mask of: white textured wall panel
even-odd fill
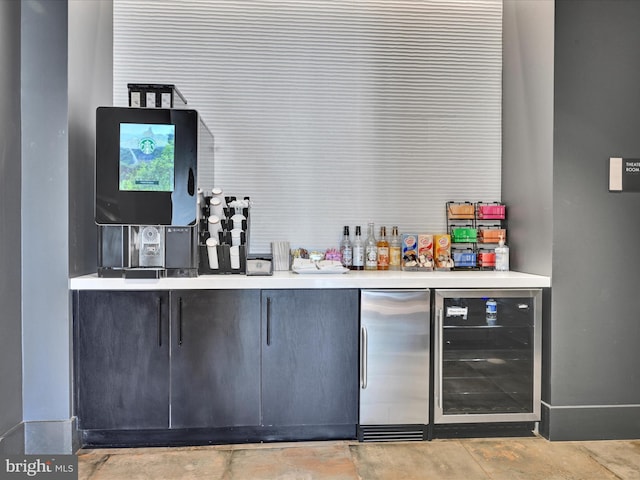
[[[445,230],[444,203],[448,200],[500,200],[501,154],[501,41],[502,0],[378,1],[193,1],[114,0],[114,104],[127,105],[127,83],[175,83],[192,107],[198,110],[215,136],[214,180],[209,172],[199,180],[203,187],[219,186],[230,193],[252,196],[252,252],[269,252],[269,241],[287,239],[295,246],[324,249],[338,244],[342,225],[365,225],[370,220],[378,225],[398,225],[402,231],[436,232]]]

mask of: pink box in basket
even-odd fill
[[[505,219],[505,214],[506,210],[505,205],[480,205],[480,203],[477,207],[477,219]]]

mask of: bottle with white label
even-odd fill
[[[377,243],[374,232],[374,223],[368,223],[368,231],[367,238],[365,244],[365,270],[378,270],[377,259]]]
[[[343,236],[342,240],[340,244],[340,249],[342,261],[343,266],[347,268],[351,268],[353,264],[353,250],[350,238],[349,226],[343,226]]]
[[[389,270],[401,270],[401,244],[398,232],[398,226],[393,226],[391,240],[389,246]]]
[[[361,235],[361,228],[358,224],[355,231],[355,237],[352,246],[352,265],[351,269],[356,270],[364,270],[364,257],[365,259],[364,244]]]
[[[389,270],[389,244],[386,237],[386,227],[382,226],[380,230],[380,236],[377,242],[377,270]]]
[[[495,259],[496,257],[495,270],[498,271],[509,271],[509,247],[505,244],[503,236],[501,234],[499,241],[499,246],[495,248]]]

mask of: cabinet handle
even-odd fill
[[[162,301],[161,297],[157,297],[157,315],[158,337],[158,346],[161,347],[162,345]]]
[[[361,328],[361,388],[366,390],[367,386],[367,379],[368,375],[367,373],[368,351],[368,333],[366,327],[363,325]]]
[[[266,305],[266,342],[267,346],[270,346],[271,342],[271,298],[267,296]]]
[[[178,345],[182,347],[183,339],[183,332],[182,311],[183,304],[182,300],[182,297],[179,298],[178,313]]]

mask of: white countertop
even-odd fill
[[[552,286],[550,277],[516,272],[474,271],[422,272],[382,271],[352,271],[342,274],[300,274],[284,271],[278,271],[272,276],[250,276],[234,274],[226,275],[204,275],[194,278],[130,279],[118,278],[101,278],[94,274],[69,279],[69,290],[167,290],[190,289],[297,289],[320,288],[477,288],[539,288]]]

